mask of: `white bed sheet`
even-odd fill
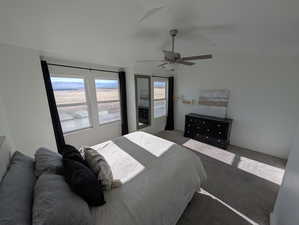
[[[198,156],[183,147],[171,142],[144,132],[137,131],[121,137],[92,147],[104,156],[110,165],[115,179],[119,179],[123,182],[122,186],[109,192],[105,192],[106,204],[103,206],[91,209],[97,225],[175,225],[190,200],[196,191],[199,190],[202,183],[206,178],[206,173]]]

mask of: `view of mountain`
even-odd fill
[[[56,81],[52,81],[52,84],[53,90],[72,90],[83,89],[84,87],[84,83],[82,82],[70,82]],[[116,88],[118,87],[118,83],[114,81],[110,82],[96,82],[96,88],[100,88],[111,89]]]
[[[51,78],[51,79],[53,90],[75,90],[82,89],[84,88],[84,84],[83,79],[71,78]],[[117,88],[118,88],[118,82],[115,80],[96,80],[95,85],[96,83],[96,88],[112,89]],[[165,87],[165,83],[163,82],[154,82],[155,89],[156,88],[161,88]]]

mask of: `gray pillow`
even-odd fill
[[[63,176],[52,174],[47,174],[45,173],[41,175],[36,183],[34,190],[34,195],[33,214],[32,225],[89,225],[93,224],[93,221],[89,207],[86,202],[77,195],[73,193],[68,185],[65,181]]]
[[[8,166],[10,162],[10,152],[8,144],[5,137],[1,136],[0,139],[0,183],[7,170]]]
[[[0,185],[0,224],[3,225],[17,224],[18,225],[31,225],[32,219],[32,212],[33,190],[35,182],[34,169],[34,160],[31,158],[19,152],[15,152],[12,158],[7,172],[2,181]]]
[[[45,148],[40,148],[36,151],[35,156],[35,174],[38,178],[44,172],[56,174],[63,174],[63,167],[62,156],[59,154],[55,152],[49,150]]]

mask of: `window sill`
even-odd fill
[[[166,118],[168,116],[166,115],[162,115],[164,116],[154,117],[154,119],[159,119]]]
[[[66,136],[76,133],[78,133],[84,130],[92,129],[94,127],[90,126],[88,127],[86,127],[77,129],[63,133],[64,136]]]
[[[122,120],[116,120],[114,121],[113,121],[102,123],[99,124],[99,127],[104,127],[102,126],[110,125],[115,123],[119,123],[120,125],[121,121]]]
[[[80,133],[81,132],[87,131],[87,130],[91,129],[95,129],[96,127],[90,126],[91,127],[82,128],[74,130],[67,132],[66,132],[62,135],[66,136],[64,137]],[[121,120],[116,120],[118,121],[113,121],[105,123],[100,124],[97,126],[99,128],[103,128],[103,127],[115,124],[121,124]]]

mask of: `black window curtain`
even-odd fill
[[[61,125],[57,108],[54,94],[50,77],[50,75],[47,62],[43,60],[42,59],[41,64],[44,80],[47,96],[53,126],[57,147],[59,153],[62,153],[62,148],[65,143],[64,137]]]
[[[120,71],[119,74],[119,82],[120,96],[121,114],[121,125],[122,135],[128,134],[128,126],[127,109],[127,105],[126,82],[126,74],[124,71]]]
[[[166,125],[165,130],[174,130],[174,77],[169,77],[168,80],[168,111]]]

